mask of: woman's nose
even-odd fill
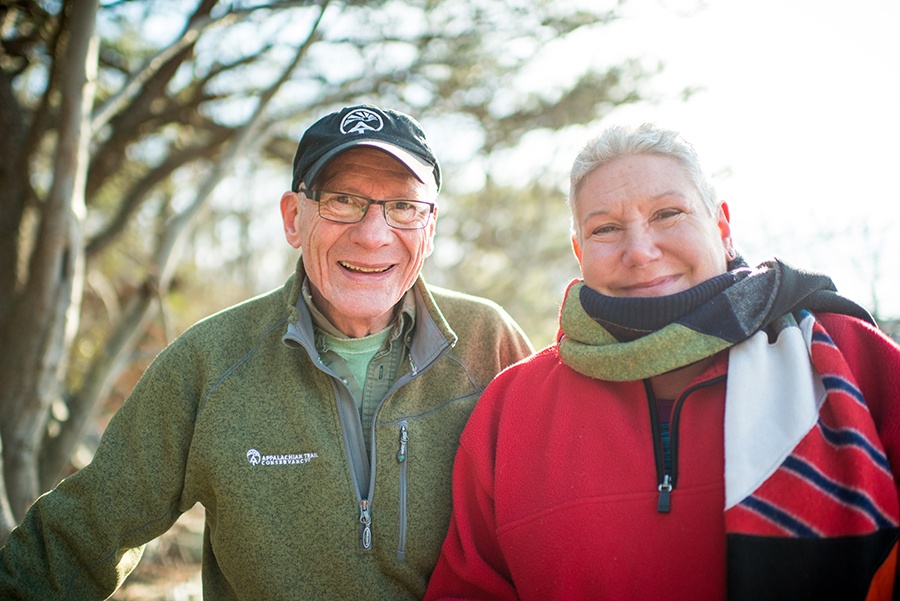
[[[641,267],[645,266],[661,257],[662,253],[653,234],[653,232],[645,228],[636,228],[629,231],[625,241],[625,247],[623,255],[623,260],[628,267]]]

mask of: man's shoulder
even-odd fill
[[[520,335],[520,328],[506,310],[495,301],[474,295],[429,284],[427,288],[430,296],[427,302],[432,302],[454,331],[458,334],[480,332],[485,335],[491,332],[507,332],[514,331]]]
[[[202,338],[212,334],[218,337],[225,335],[231,332],[238,336],[245,335],[251,335],[258,336],[261,330],[285,324],[290,316],[290,308],[288,304],[285,287],[283,286],[263,293],[241,302],[225,308],[202,319],[190,327],[182,336],[186,338]]]
[[[497,303],[487,298],[478,296],[455,290],[429,284],[426,287],[442,311],[446,312],[451,310],[474,311],[482,311],[486,313],[495,313],[500,312],[505,314],[505,310]]]
[[[429,307],[430,311],[435,310],[439,322],[444,321],[450,329],[449,335],[456,337],[468,348],[472,342],[479,348],[494,348],[499,341],[508,348],[516,349],[508,359],[511,363],[530,354],[533,350],[524,333],[510,314],[497,303],[489,299],[462,292],[428,284],[426,286],[427,292],[423,300],[435,307]]]

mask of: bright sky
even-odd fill
[[[872,308],[871,283],[877,270],[879,312],[886,317],[900,317],[900,192],[896,183],[900,172],[900,40],[900,4],[894,0],[758,0],[751,2],[708,0],[705,8],[690,14],[677,11],[690,1],[632,0],[624,5],[625,19],[608,28],[608,37],[593,43],[596,52],[661,59],[666,66],[652,88],[673,100],[619,109],[608,122],[651,122],[682,131],[695,146],[714,177],[720,196],[729,202],[737,243],[754,261],[775,254],[799,265],[829,272],[843,293]],[[702,88],[686,103],[673,98],[685,87]]]

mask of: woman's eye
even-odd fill
[[[666,209],[662,210],[657,213],[657,218],[664,220],[673,218],[678,216],[682,214],[681,210],[672,208],[674,209]]]
[[[593,235],[607,235],[613,233],[618,229],[615,225],[611,224],[606,224],[593,229]]]

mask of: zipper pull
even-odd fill
[[[372,542],[371,523],[371,515],[368,501],[365,499],[360,500],[360,516],[359,521],[363,526],[361,536],[361,545],[364,550],[370,550]]]
[[[671,506],[671,492],[673,488],[670,475],[666,474],[664,477],[663,481],[658,487],[660,495],[659,497],[657,511],[660,513],[669,513]]]
[[[400,446],[399,450],[397,454],[397,459],[399,463],[403,463],[406,459],[407,455],[408,444],[409,438],[407,424],[402,424],[400,430]]]
[[[410,356],[408,360],[412,374],[413,376],[417,375],[417,367],[412,357]]]

